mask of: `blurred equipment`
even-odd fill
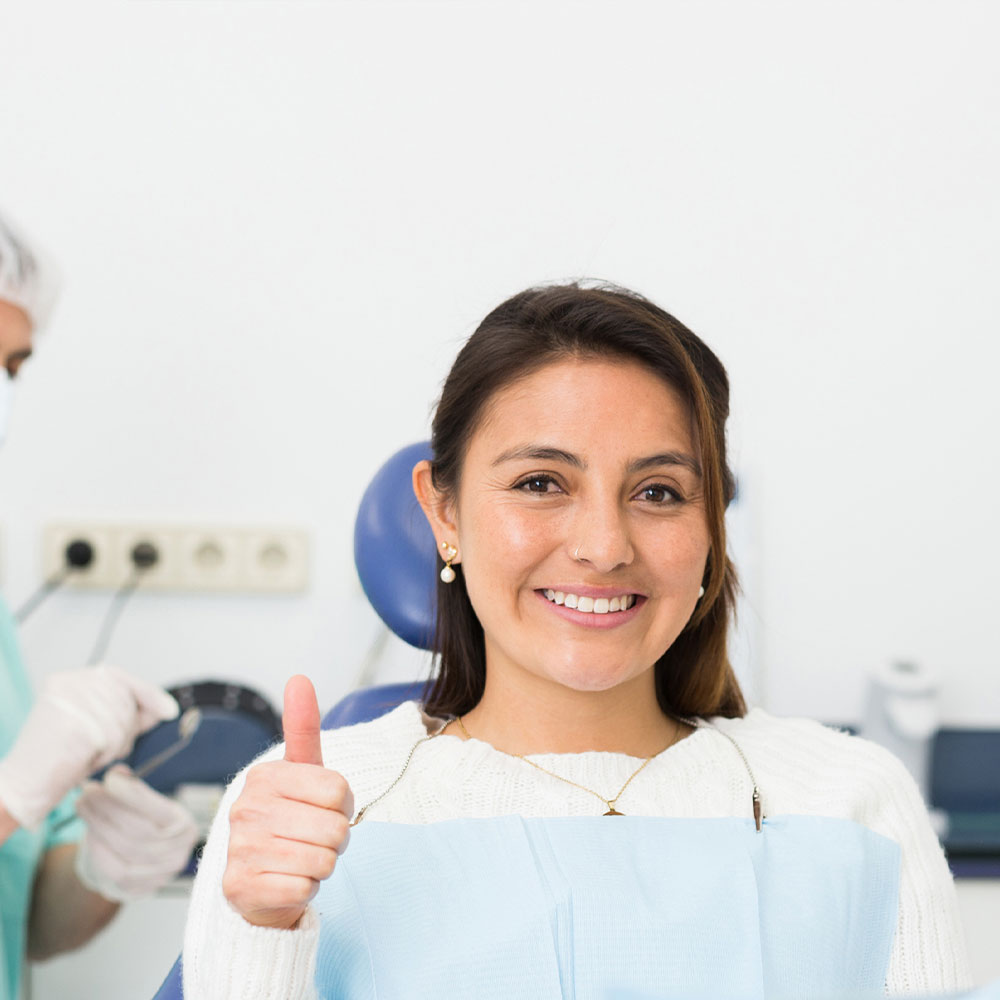
[[[947,816],[947,827],[943,835],[943,843],[952,872],[959,877],[1000,879],[1000,730],[943,728],[937,734],[933,754],[930,801],[935,808]]]
[[[187,747],[201,723],[202,715],[200,708],[193,706],[188,708],[183,712],[178,720],[178,739],[145,761],[134,773],[137,778],[144,779],[151,773],[180,751]]]
[[[259,754],[281,738],[280,718],[267,699],[254,690],[234,683],[206,680],[169,688],[169,693],[178,701],[181,711],[179,718],[165,722],[139,737],[126,763],[154,789],[178,800],[195,818],[202,843],[226,785],[230,779]],[[193,858],[188,872],[193,871]]]
[[[940,724],[939,685],[936,677],[919,665],[910,661],[895,661],[873,673],[870,679],[866,708],[862,724],[861,735],[887,748],[902,761],[915,779],[925,802],[930,803],[930,788],[932,744]]]

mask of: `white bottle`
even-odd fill
[[[862,727],[862,735],[884,746],[899,758],[914,777],[926,803],[930,803],[931,752],[934,737],[939,727],[939,685],[936,678],[923,667],[910,661],[896,661],[874,671],[870,676],[867,702]]]

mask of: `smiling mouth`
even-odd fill
[[[627,594],[610,598],[595,598],[546,589],[542,592],[547,600],[558,605],[562,605],[580,612],[600,615],[624,611],[632,607],[636,601],[636,594]]]

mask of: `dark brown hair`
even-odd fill
[[[642,365],[677,391],[690,408],[702,467],[705,509],[711,545],[703,583],[706,592],[685,628],[655,664],[656,697],[665,714],[685,716],[743,716],[746,707],[727,655],[727,633],[737,590],[736,573],[726,554],[725,510],[734,493],[734,480],[726,459],[725,423],[729,409],[729,385],[724,367],[708,347],[679,321],[637,293],[613,286],[587,287],[572,284],[534,288],[513,296],[490,313],[461,349],[445,382],[432,425],[432,481],[438,492],[457,498],[466,449],[496,392],[556,361],[572,357],[619,358]],[[461,572],[452,584],[437,584],[438,613],[435,648],[439,666],[426,702],[426,711],[438,716],[458,715],[473,709],[483,694],[486,668],[483,630],[468,597]]]

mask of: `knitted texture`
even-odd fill
[[[630,785],[616,806],[627,815],[710,818],[751,815],[752,780],[735,747],[715,729],[728,733],[744,753],[760,789],[764,815],[812,815],[850,819],[899,843],[902,855],[899,915],[885,991],[893,995],[944,992],[970,987],[971,979],[960,928],[954,885],[915,784],[901,763],[879,746],[806,720],[778,719],[756,708],[742,719],[715,719],[655,758]],[[598,799],[480,741],[442,735],[418,746],[408,770],[390,792],[415,742],[438,725],[422,716],[415,703],[406,703],[379,720],[323,733],[324,762],[347,777],[359,808],[373,802],[363,820],[423,824],[462,817],[599,815],[606,809]],[[310,912],[294,932],[252,927],[230,908],[221,891],[228,841],[228,811],[243,785],[242,773],[230,786],[214,823],[194,886],[184,948],[185,1000],[312,1000],[318,929]],[[531,756],[537,764],[602,794],[614,795],[641,761],[623,754],[591,752]],[[280,757],[283,748],[276,746],[264,758]]]

